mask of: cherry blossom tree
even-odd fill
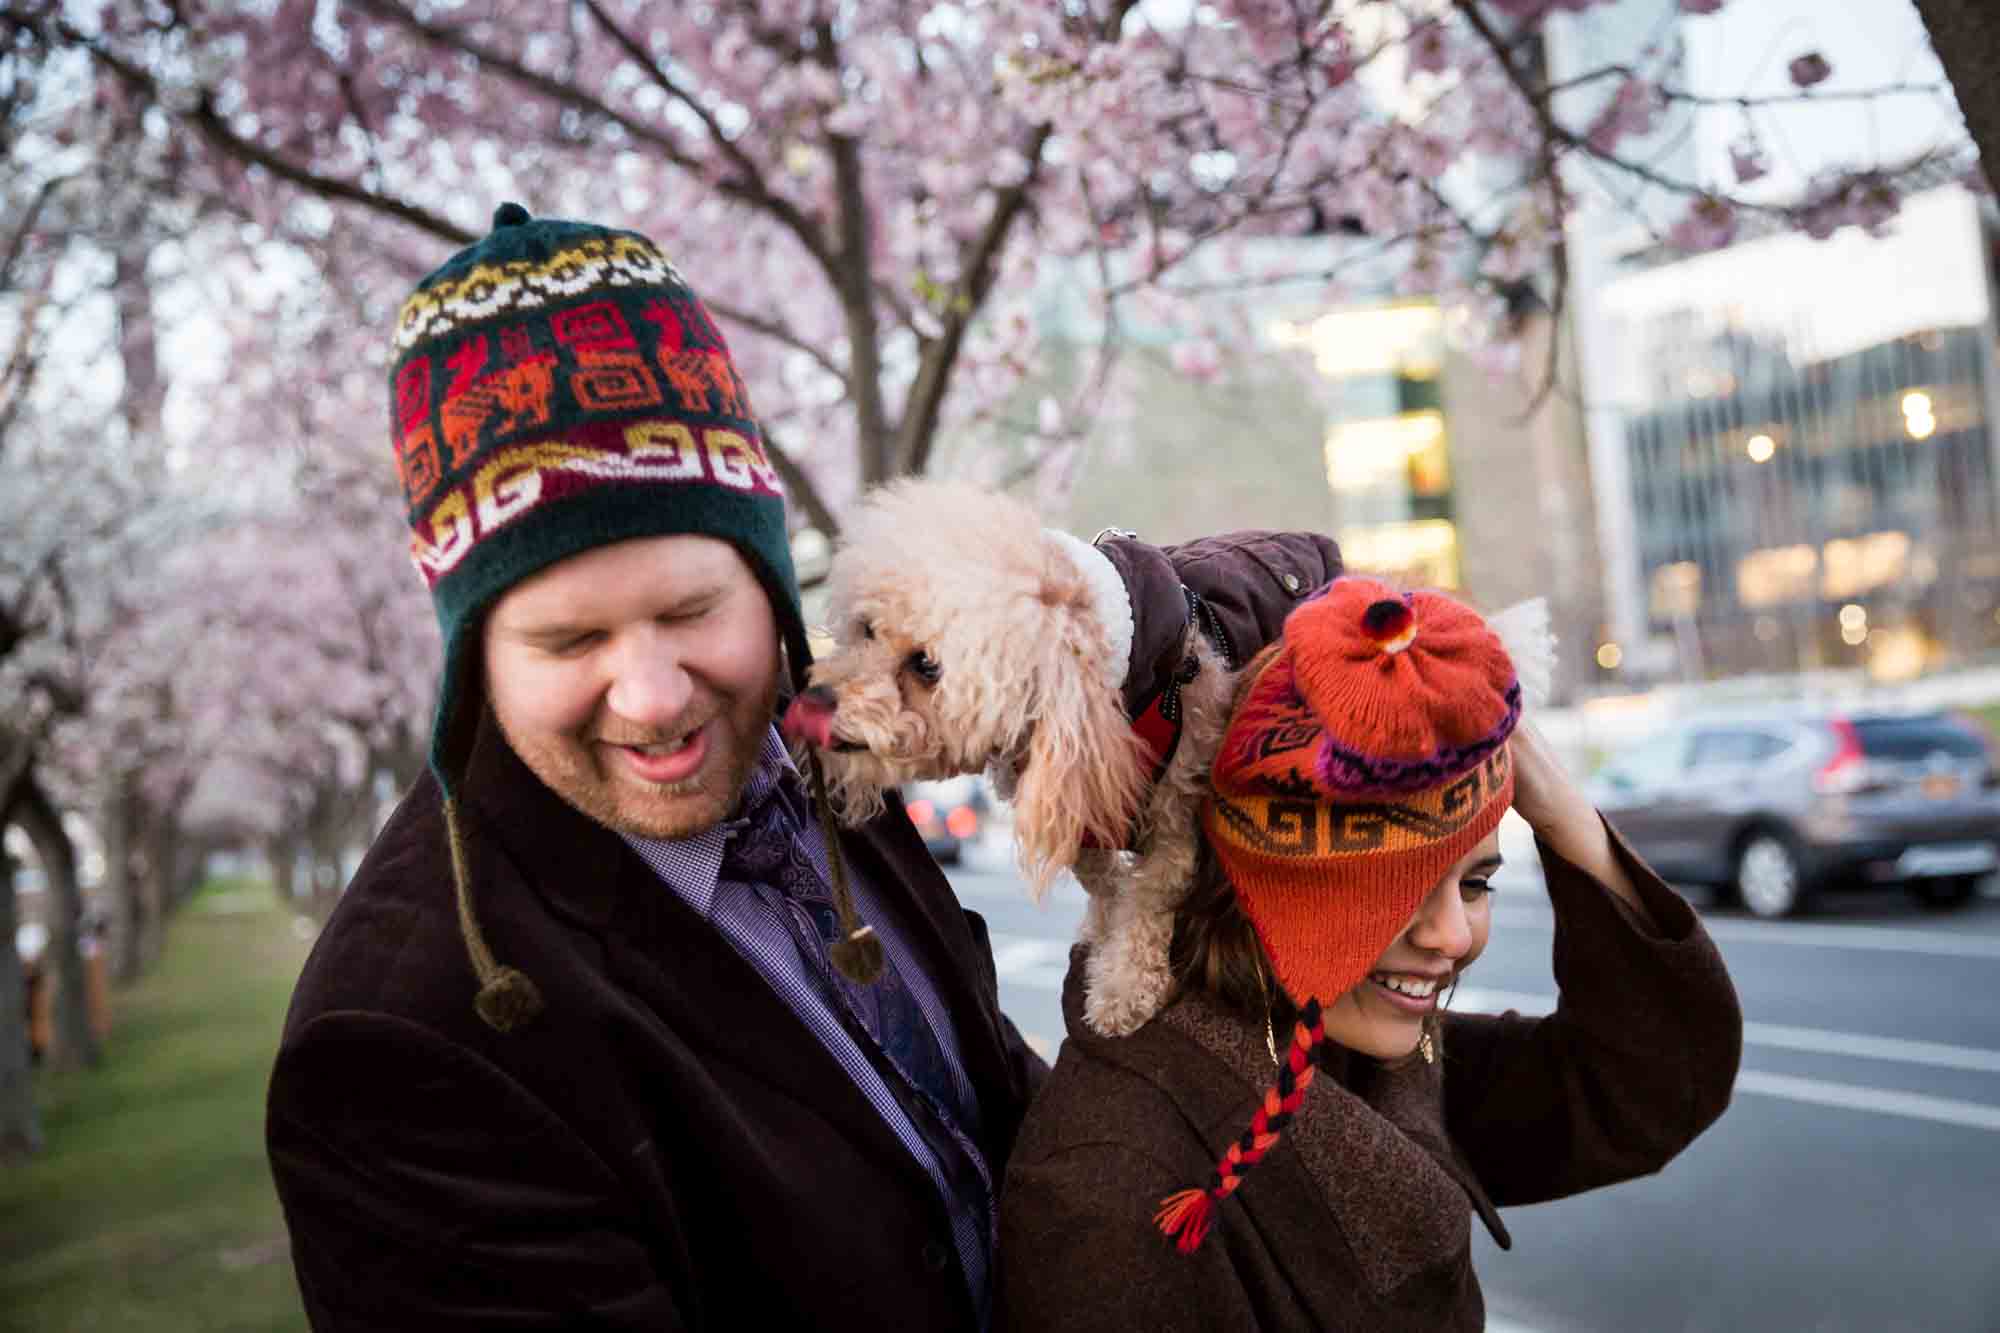
[[[1118,383],[1119,357],[1138,327],[1179,331],[1166,360],[1185,379],[1215,377],[1243,338],[1205,313],[1212,290],[1310,282],[1335,293],[1354,268],[1449,302],[1488,338],[1506,339],[1522,307],[1566,300],[1565,236],[1579,208],[1645,195],[1637,222],[1686,250],[1725,245],[1746,228],[1888,226],[1905,188],[1966,173],[1976,158],[1955,129],[1913,156],[1836,163],[1779,192],[1768,117],[1887,94],[1951,97],[1945,86],[1849,89],[1807,33],[1778,54],[1784,87],[1732,96],[1687,86],[1671,35],[1590,68],[1552,71],[1551,41],[1606,0],[721,0],[665,5],[626,0],[15,0],[0,17],[0,131],[8,161],[0,269],[0,785],[91,816],[102,842],[121,975],[152,957],[198,825],[264,840],[276,870],[328,880],[422,763],[437,645],[420,585],[405,565],[381,388],[394,306],[418,276],[483,231],[497,201],[639,228],[666,245],[725,325],[801,521],[829,536],[859,487],[951,462],[1005,482],[1060,488]],[[1982,0],[1916,0],[1978,144],[2000,153],[2000,26]],[[1721,174],[1666,165],[1652,147],[1663,129],[1699,113],[1739,126]],[[1095,336],[1080,365],[1074,346],[1044,344],[1050,299],[1076,302]],[[1761,0],[1657,0],[1659,18],[1692,22]],[[982,461],[940,449],[991,435],[1007,451]],[[0,1045],[9,1031],[7,950],[0,949]],[[8,1072],[0,1061],[0,1143],[8,1139]]]
[[[479,234],[492,201],[517,196],[548,210],[635,225],[664,242],[728,327],[800,513],[829,534],[855,487],[928,466],[941,436],[1002,416],[1023,379],[1041,369],[1031,307],[1038,264],[1059,259],[1089,287],[1114,354],[1121,302],[1172,295],[1176,271],[1203,250],[1265,235],[1355,235],[1397,251],[1406,286],[1455,300],[1493,323],[1528,291],[1558,303],[1575,165],[1681,200],[1664,237],[1690,249],[1726,243],[1747,219],[1823,232],[1891,217],[1903,182],[1966,169],[1970,148],[1952,140],[1912,161],[1858,163],[1830,171],[1789,200],[1759,196],[1760,145],[1745,140],[1734,180],[1674,179],[1634,147],[1666,112],[1721,101],[1674,85],[1671,41],[1627,61],[1551,80],[1540,41],[1544,25],[1597,8],[1601,0],[1234,0],[1198,7],[1113,0],[981,4],[765,0],[662,6],[631,0],[271,0],[263,5],[203,0],[111,7],[90,18],[49,0],[13,22],[55,45],[89,54],[108,94],[169,116],[185,142],[190,176],[277,235],[310,240],[361,228],[379,253],[372,328],[414,272]],[[1032,461],[1073,435],[1101,395],[1101,377],[1079,376],[1072,400],[1016,422]],[[1793,56],[1788,100],[1809,102],[1828,62],[1810,49]],[[1981,25],[1968,0],[1929,0],[1934,21]],[[1725,0],[1659,0],[1697,22]]]

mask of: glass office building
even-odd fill
[[[1648,631],[1687,678],[1855,665],[1892,679],[2000,649],[2000,512],[1993,428],[1996,381],[1991,220],[1971,196],[1950,188],[1912,199],[1890,235],[1877,238],[1850,231],[1826,243],[1788,234],[1620,276],[1607,290],[1638,555]]]

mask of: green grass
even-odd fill
[[[164,957],[149,976],[114,998],[115,1024],[98,1069],[36,1078],[45,1144],[39,1158],[0,1170],[0,1329],[42,1333],[305,1328],[263,1147],[263,1098],[286,1003],[307,948],[264,885],[239,881],[211,884],[170,925]]]

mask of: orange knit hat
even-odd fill
[[[1521,695],[1509,655],[1481,615],[1446,595],[1423,591],[1401,595],[1374,579],[1347,576],[1288,616],[1281,640],[1253,663],[1212,769],[1213,795],[1203,809],[1206,833],[1283,986],[1297,1004],[1313,996],[1328,1004],[1360,982],[1444,874],[1496,827],[1512,796],[1512,772],[1504,745],[1519,718]]]
[[[1324,1033],[1320,1010],[1361,982],[1447,872],[1496,827],[1512,799],[1513,771],[1505,744],[1520,717],[1522,694],[1510,656],[1483,616],[1435,591],[1401,594],[1375,579],[1349,576],[1291,612],[1281,638],[1251,663],[1212,770],[1213,794],[1203,807],[1204,830],[1281,984],[1301,1011],[1285,1061],[1247,1131],[1217,1165],[1215,1184],[1164,1199],[1155,1223],[1188,1254],[1201,1243],[1213,1208],[1272,1147],[1302,1102]]]

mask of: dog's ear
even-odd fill
[[[1130,727],[1117,690],[1106,686],[1065,644],[1057,649],[1065,660],[1044,675],[1032,733],[1013,799],[1018,860],[1037,902],[1057,873],[1073,866],[1087,838],[1107,849],[1126,845],[1148,783],[1147,750]]]

